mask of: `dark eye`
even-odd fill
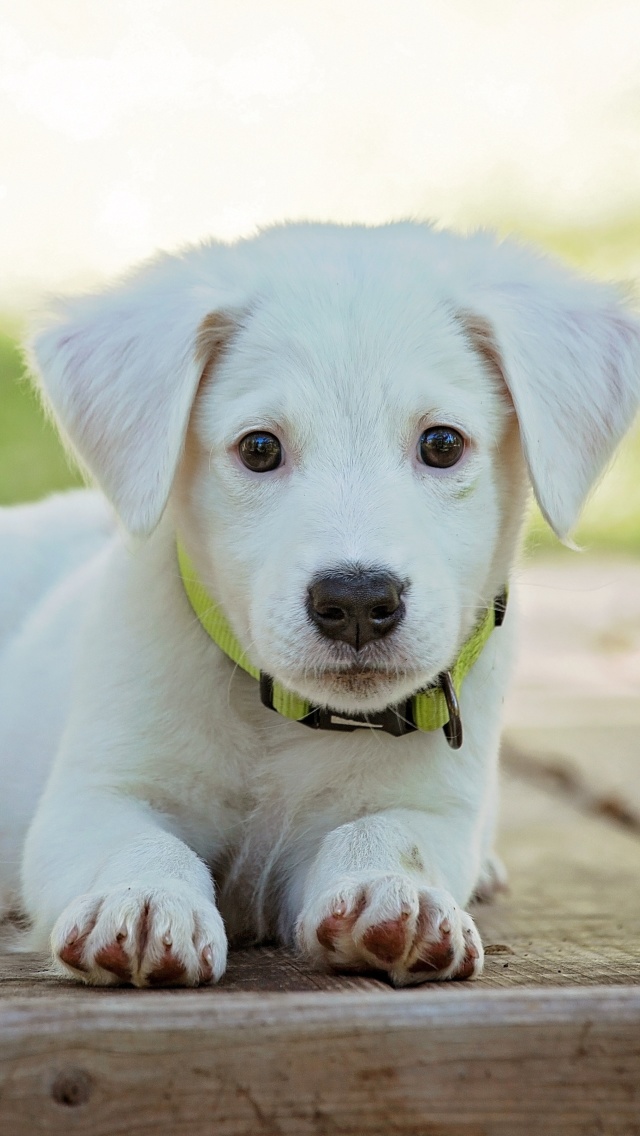
[[[440,468],[448,468],[456,464],[464,454],[465,442],[463,436],[456,430],[448,426],[436,426],[428,429],[421,435],[418,448],[420,459],[428,466]]]
[[[248,434],[242,438],[239,444],[239,454],[244,465],[249,469],[255,472],[262,473],[271,471],[277,468],[282,463],[282,450],[279,440],[272,434],[260,431],[256,431]]]

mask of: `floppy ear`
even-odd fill
[[[532,283],[500,283],[478,288],[471,301],[472,309],[462,314],[465,331],[494,373],[499,373],[510,394],[518,418],[524,454],[539,507],[558,537],[565,539],[576,522],[584,501],[633,419],[640,397],[640,323],[626,310],[613,289],[579,280],[550,266],[547,279],[545,262],[534,262]]]
[[[186,270],[185,260],[171,257],[151,265],[109,292],[59,302],[49,323],[33,339],[30,355],[45,397],[67,445],[81,465],[93,475],[132,534],[149,534],[159,521],[165,507],[183,448],[189,417],[198,384],[213,355],[235,330],[234,317],[229,314],[221,290],[195,279]]]

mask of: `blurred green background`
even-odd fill
[[[0,326],[0,505],[33,500],[49,492],[80,483],[80,478],[71,469],[53,428],[42,412],[36,395],[24,378],[24,365],[19,346],[20,329],[18,325],[6,323]]]
[[[80,484],[82,479],[70,466],[52,428],[39,407],[38,400],[24,376],[24,367],[19,345],[21,330],[19,320],[0,322],[0,505],[35,499],[49,492]],[[576,542],[587,550],[618,552],[640,555],[640,421],[625,441],[612,465],[591,497],[575,535]],[[583,270],[601,277],[624,281],[636,278],[640,261],[640,223],[624,219],[605,228],[556,232],[505,225],[505,231],[516,232],[564,258]],[[561,551],[562,547],[548,528],[536,508],[532,507],[527,543],[529,553]]]

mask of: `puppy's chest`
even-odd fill
[[[255,735],[250,745],[247,738],[216,738],[187,764],[172,771],[180,775],[162,788],[158,780],[149,789],[148,803],[175,818],[184,838],[212,864],[250,842],[264,851],[288,833],[291,839],[303,829],[332,827],[369,812],[398,807],[437,806],[446,786],[437,749],[433,754],[422,738],[372,738],[362,734],[336,736],[311,733],[294,723],[276,723],[270,734]]]

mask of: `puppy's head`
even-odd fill
[[[207,587],[222,608],[252,662],[298,694],[343,712],[374,711],[410,695],[451,664],[482,610],[505,583],[523,510],[528,474],[545,515],[561,537],[568,533],[586,495],[629,424],[637,404],[640,329],[609,289],[587,284],[521,250],[481,236],[466,240],[407,223],[373,230],[310,226],[285,226],[233,247],[210,246],[155,263],[109,294],[71,302],[34,344],[43,384],[65,435],[134,533],[150,533],[171,498],[171,523],[180,531]]]

